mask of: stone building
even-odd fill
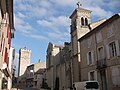
[[[78,6],[74,11],[70,17],[71,21],[70,29],[71,39],[71,51],[72,57],[71,55],[72,67],[72,83],[81,81],[81,68],[80,70],[81,64],[81,58],[80,58],[82,53],[79,46],[80,46],[80,43],[78,41],[79,39],[95,28],[107,20],[105,19],[103,19],[93,23],[91,23],[91,17],[90,19],[91,13],[91,11],[86,9],[82,8],[80,3],[78,2],[77,4]]]
[[[85,35],[88,31],[89,33],[90,28],[89,30],[88,23],[89,25],[91,21],[90,19],[91,11],[86,9],[81,8],[79,1],[77,4],[78,6],[71,15],[70,17],[71,21],[70,29],[71,39],[72,56],[72,69],[73,69],[72,73],[73,71],[72,76],[73,82],[77,82],[81,80],[80,75],[80,68],[79,70],[80,66],[80,53],[82,52],[80,52],[78,39]]]
[[[47,51],[47,55],[46,66],[47,67],[46,70],[46,77],[48,86],[53,90],[53,89],[56,90],[60,90],[64,88],[65,89],[72,87],[72,75],[71,64],[72,66],[71,61],[71,44],[66,42],[64,46],[58,46],[51,43],[49,43]]]
[[[38,88],[39,90],[42,86],[43,82],[44,79],[45,81],[45,74],[46,66],[46,62],[40,62],[27,66],[27,68],[25,72],[26,82],[26,87]]]
[[[26,81],[25,80],[26,84],[26,87],[33,87],[33,85],[34,81],[33,83],[34,75],[34,64],[27,66],[25,73]]]
[[[11,76],[12,78],[9,77],[8,80],[8,88],[11,89],[12,87],[12,82],[13,74],[14,70],[13,72],[13,66],[15,55],[15,49],[12,47],[10,47],[9,60],[9,67],[8,67],[11,74]]]
[[[64,89],[68,89],[69,90],[74,82],[77,82],[91,80],[97,80],[99,81],[101,90],[114,90],[112,89],[119,90],[120,88],[120,65],[119,61],[120,51],[120,38],[119,34],[120,34],[119,30],[120,18],[119,20],[120,14],[117,14],[108,19],[104,19],[91,23],[91,17],[90,19],[91,12],[92,11],[81,8],[79,1],[77,4],[78,6],[74,11],[70,17],[71,21],[70,30],[71,38],[71,42],[68,46],[69,48],[70,49],[66,50],[65,49],[66,46],[58,46],[51,43],[50,42],[47,49],[46,64],[47,62],[46,67],[47,67],[46,72],[46,77],[48,85],[51,89],[60,90],[64,87]]]
[[[11,39],[14,38],[14,22],[13,18],[14,20],[13,15],[13,0],[0,0],[0,90],[5,89],[9,89],[9,90],[12,88],[10,87],[9,87],[11,83],[9,81],[13,80],[12,79],[11,75],[12,77],[11,69],[9,65],[10,65],[9,62],[11,62],[9,58],[10,58],[10,51],[11,43]]]
[[[21,86],[25,87],[26,86],[25,83],[25,79],[26,81],[25,76],[25,72],[28,65],[29,67],[30,63],[31,50],[26,49],[26,46],[25,48],[21,48],[19,51],[19,61],[18,74],[18,85]]]
[[[80,44],[81,60],[81,68],[80,66],[81,74],[81,81],[90,80],[98,80],[100,85],[101,90],[120,90],[120,14],[116,14],[110,18],[106,20],[101,24],[97,26],[97,27],[93,29],[88,33],[79,39]]]
[[[59,53],[61,48],[63,47],[61,46],[57,46],[51,43],[50,42],[47,49],[46,62],[46,77],[48,86],[53,90],[54,87],[55,89],[55,85],[54,82],[55,84],[55,79],[56,77],[54,75],[55,72],[53,71],[57,68],[53,67],[55,66],[55,56]],[[59,59],[60,59],[58,56],[57,60],[60,61]],[[56,75],[56,74],[55,73],[55,75]]]

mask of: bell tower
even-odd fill
[[[71,31],[70,29],[71,33],[72,36],[73,33],[77,34],[78,39],[84,35],[88,32],[89,32],[89,30],[88,26],[90,23],[90,19],[91,11],[86,9],[81,8],[81,5],[79,1],[77,4],[78,7],[74,10],[74,11],[70,17],[71,21]]]
[[[70,30],[71,37],[72,53],[72,65],[73,69],[72,73],[73,71],[73,77],[72,75],[73,79],[73,83],[74,82],[80,81],[80,51],[78,39],[80,38],[90,31],[89,27],[88,26],[90,23],[90,17],[91,11],[86,9],[81,8],[81,5],[79,1],[77,4],[77,7],[73,12],[70,17],[71,21]]]

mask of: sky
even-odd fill
[[[46,52],[48,45],[49,42],[53,43],[57,45],[64,45],[64,42],[70,42],[70,21],[69,17],[75,9],[77,7],[76,3],[79,1],[82,5],[82,8],[84,8],[92,11],[91,16],[91,21],[93,22],[104,18],[108,18],[114,15],[115,14],[120,12],[120,0],[18,0],[14,0],[14,13],[15,33],[15,37],[12,41],[12,45],[16,50],[16,60],[18,60],[18,53],[20,48],[22,48],[26,47],[26,48],[31,50],[32,51],[31,56],[31,63],[36,63],[40,59],[41,61],[45,61],[46,59]]]

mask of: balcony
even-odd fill
[[[103,69],[107,67],[106,62],[106,58],[102,59],[101,59],[97,61],[97,68],[95,69]]]

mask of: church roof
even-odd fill
[[[107,20],[108,19],[102,19],[100,20],[89,24],[90,31],[91,30],[92,30]]]

